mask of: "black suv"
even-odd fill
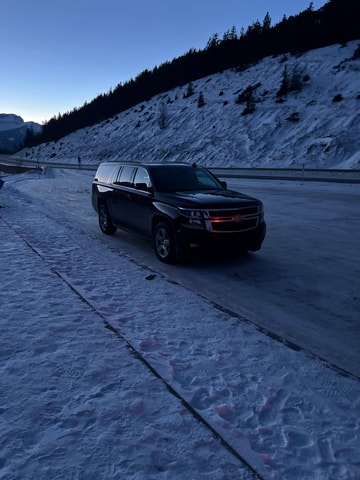
[[[199,166],[181,163],[163,164],[124,164],[117,162],[104,162],[98,168],[92,186],[92,204],[98,215],[100,228],[104,234],[113,234],[117,227],[133,230],[151,237],[157,257],[163,262],[171,263],[181,256],[182,252],[206,247],[225,248],[233,248],[239,252],[260,250],[266,231],[262,201],[240,193],[227,190],[226,183],[219,180],[208,170]]]

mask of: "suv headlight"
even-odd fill
[[[260,212],[260,223],[264,222],[264,207],[265,206],[261,205]]]
[[[184,218],[185,222],[184,222],[187,226],[198,227],[202,228],[203,226],[204,213],[200,210],[190,209],[179,208],[178,210],[180,215]]]

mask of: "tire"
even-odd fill
[[[156,225],[153,234],[153,239],[154,249],[158,259],[164,263],[170,264],[175,262],[176,258],[176,247],[173,233],[169,225],[166,223],[161,222]]]
[[[107,207],[105,204],[100,204],[98,210],[98,215],[99,225],[101,230],[104,234],[111,235],[115,233],[116,232],[116,228],[113,224],[109,215]]]

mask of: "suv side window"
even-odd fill
[[[121,171],[120,176],[117,181],[117,184],[124,186],[131,187],[132,185],[132,180],[135,168],[136,167],[130,166],[124,166]]]
[[[152,186],[151,183],[148,172],[145,168],[139,167],[136,172],[134,180],[134,187],[139,190],[148,191],[150,190]]]

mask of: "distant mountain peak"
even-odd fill
[[[6,130],[11,129],[17,126],[22,125],[24,124],[24,120],[19,116],[15,114],[0,113],[0,131],[2,130]]]
[[[0,152],[7,153],[15,153],[23,143],[27,132],[29,129],[36,133],[40,131],[42,127],[40,124],[30,121],[25,123],[21,116],[11,113],[0,113]]]

